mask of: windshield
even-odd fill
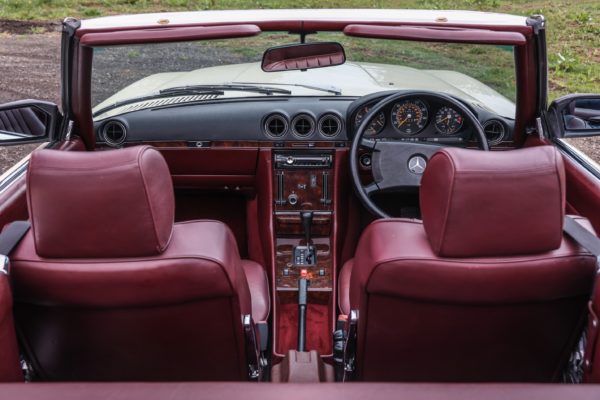
[[[92,101],[94,120],[100,120],[115,115],[153,106],[229,98],[268,96],[347,96],[356,97],[387,90],[429,90],[453,95],[469,103],[489,110],[508,118],[515,118],[516,82],[513,46],[503,46],[421,42],[347,37],[342,33],[324,32],[307,36],[307,41],[335,41],[344,45],[347,61],[343,65],[299,71],[263,72],[260,65],[263,53],[269,47],[299,42],[299,35],[284,33],[265,33],[255,37],[187,42],[95,47],[92,74]]]

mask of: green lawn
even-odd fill
[[[61,20],[66,16],[85,18],[123,13],[189,10],[261,8],[289,8],[301,3],[303,8],[322,7],[428,8],[439,9],[462,9],[492,11],[524,15],[540,13],[545,15],[548,20],[548,31],[551,96],[553,97],[572,92],[600,92],[600,0],[535,0],[531,1],[481,0],[304,0],[297,2],[278,0],[121,0],[0,0],[0,19],[41,20]]]

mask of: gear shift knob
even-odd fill
[[[311,211],[302,211],[301,214],[302,225],[303,225],[306,243],[306,247],[310,245],[311,233],[311,229],[313,217],[313,212]]]

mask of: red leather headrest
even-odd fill
[[[440,257],[476,257],[522,255],[540,253],[558,248],[563,237],[562,228],[565,205],[565,188],[564,167],[561,155],[552,145],[517,150],[490,152],[452,148],[443,149],[432,156],[422,178],[420,200],[424,227],[434,252]]]
[[[52,258],[103,258],[149,256],[161,253],[167,246],[171,237],[174,219],[174,198],[172,182],[167,164],[159,152],[146,145],[119,150],[91,152],[72,152],[49,150],[40,150],[32,152],[28,171],[27,196],[36,249],[38,256]]]

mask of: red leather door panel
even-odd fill
[[[600,232],[600,180],[568,157],[564,157],[565,170],[566,174],[567,212],[580,215],[589,219],[597,233]]]
[[[565,168],[566,188],[566,214],[574,214],[586,217],[592,224],[596,232],[600,232],[600,180],[588,171],[563,151],[563,159]],[[587,333],[587,344],[585,352],[584,369],[584,381],[590,383],[600,383],[600,347],[598,343],[600,339],[600,322],[599,318],[600,306],[600,290],[596,289],[594,296],[589,306]],[[553,144],[549,141],[531,137],[525,142],[525,147]],[[600,277],[596,275],[596,288],[600,285]]]
[[[16,339],[13,318],[13,302],[9,279],[10,278],[0,271],[0,382],[17,382],[23,380],[19,362],[19,352]],[[24,220],[28,219],[28,215],[26,197],[26,176],[23,174],[5,190],[0,195],[0,230],[7,224],[17,220]],[[55,148],[58,150],[75,151],[84,149],[82,141],[77,138],[70,141],[61,143]]]
[[[566,190],[566,214],[571,214],[580,215],[588,219],[592,224],[596,232],[600,232],[600,180],[593,175],[571,157],[564,151],[562,151],[565,170]],[[540,139],[536,137],[529,137],[523,147],[531,147],[547,145],[554,145],[554,143],[546,139]]]
[[[600,383],[600,328],[599,311],[600,313],[600,295],[598,295],[598,289],[596,289],[596,294],[593,299],[589,304],[589,308],[587,332],[587,342],[584,354],[584,382],[589,383]],[[600,284],[600,280],[597,276],[596,283],[596,288]]]
[[[12,294],[10,288],[8,276],[0,271],[0,382],[18,382],[23,380],[19,363],[19,354],[14,327],[12,307]]]

